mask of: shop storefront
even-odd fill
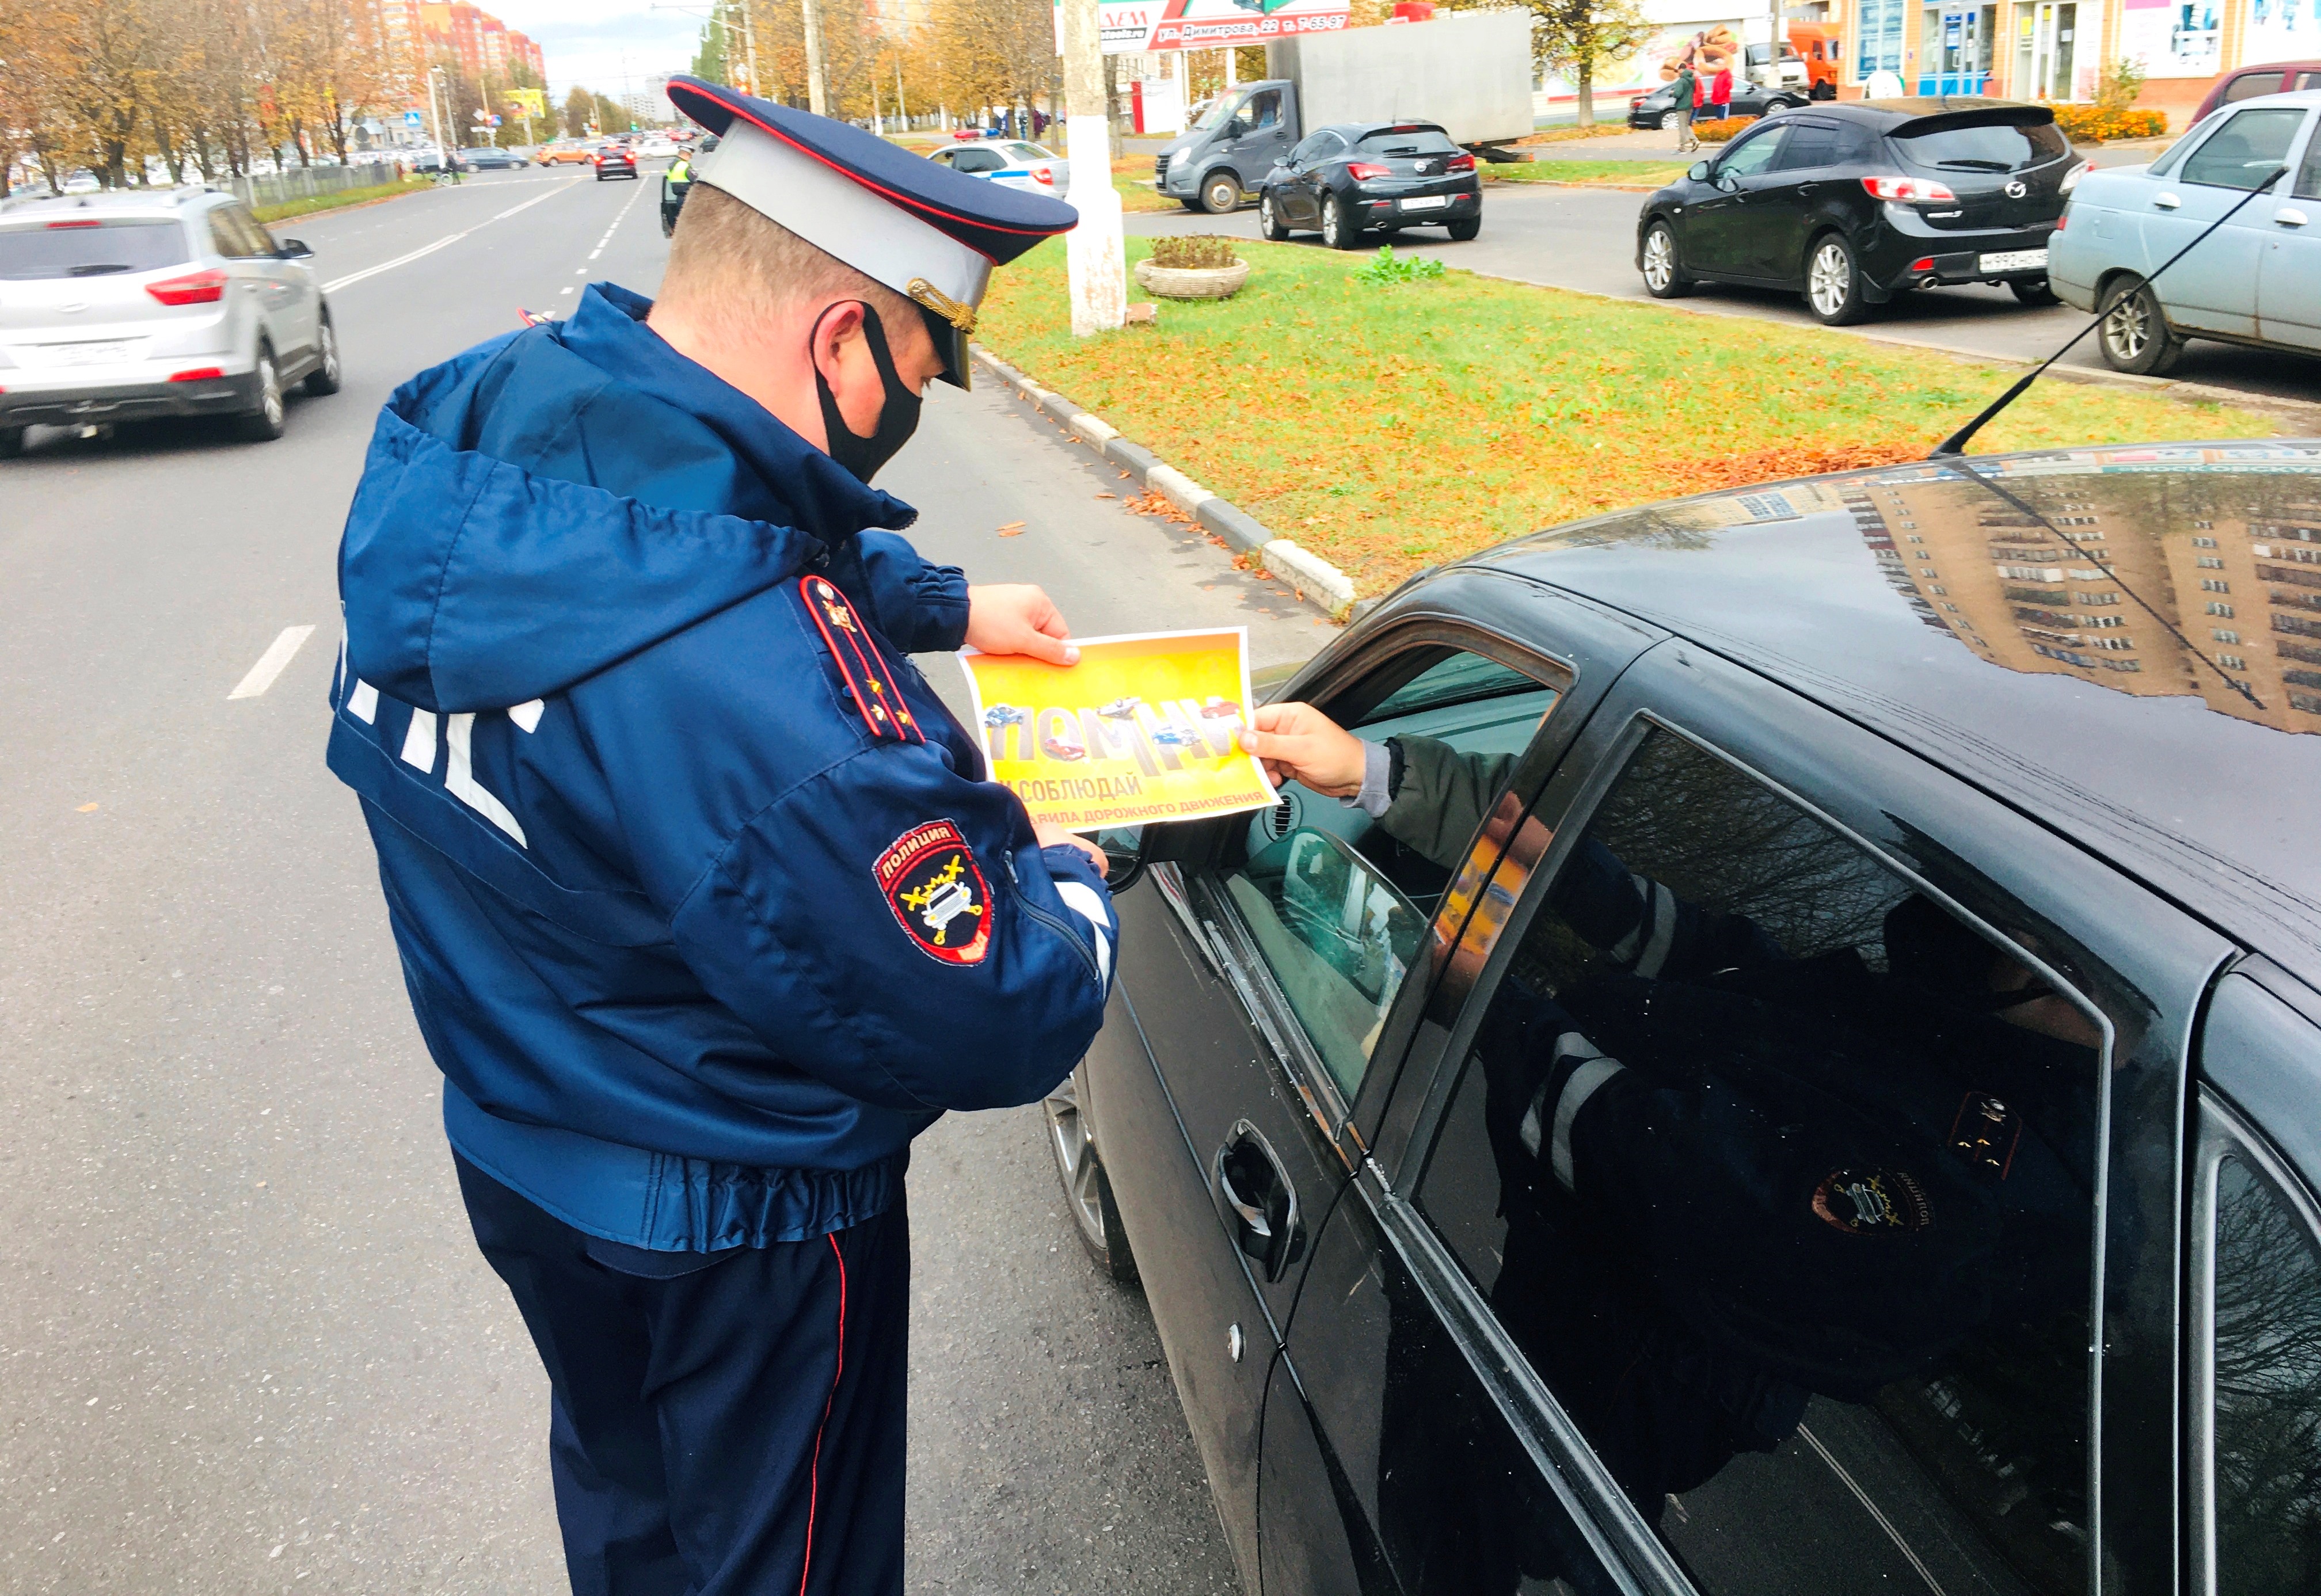
[[[1998,23],[1999,7],[1996,5],[1972,5],[1953,1],[1923,6],[1916,62],[1916,93],[1925,95],[1980,95],[1992,89],[1994,41]]]

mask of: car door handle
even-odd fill
[[[2273,219],[2279,224],[2289,227],[2302,227],[2308,223],[2309,219],[2304,211],[2289,207],[2285,207],[2277,211]]]
[[[1237,1120],[1215,1156],[1214,1172],[1217,1192],[1228,1212],[1237,1248],[1258,1265],[1268,1283],[1278,1283],[1304,1251],[1305,1239],[1296,1190],[1266,1138],[1249,1120]]]
[[[2171,210],[2180,208],[2181,202],[2180,196],[2172,193],[2162,193],[2153,196],[2153,204],[2157,208]]]

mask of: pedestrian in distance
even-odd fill
[[[1692,134],[1692,124],[1698,87],[1698,80],[1691,60],[1688,59],[1680,63],[1672,84],[1671,112],[1677,132],[1676,152],[1684,153],[1699,149],[1699,142]]]
[[[347,640],[333,692],[329,764],[360,795],[419,1030],[444,1076],[443,1119],[476,1242],[511,1292],[550,1376],[549,1461],[571,1584],[581,1596],[892,1596],[902,1590],[909,1249],[904,1179],[911,1139],[944,1111],[1038,1102],[1071,1069],[1102,1023],[1118,933],[1097,849],[1026,815],[906,657],[962,645],[1072,664],[1066,624],[1036,586],[972,586],[897,535],[916,513],[869,483],[911,435],[930,381],[969,385],[968,340],[992,268],[1078,221],[1069,205],[959,175],[852,127],[682,77],[670,96],[724,141],[696,163],[658,303],[596,283],[571,314],[489,341],[405,384],[380,416],[340,552]]]
[[[1725,120],[1730,117],[1734,81],[1733,73],[1729,63],[1720,67],[1709,82],[1707,92],[1709,117],[1713,120]]]

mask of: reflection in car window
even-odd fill
[[[1844,1596],[1876,1589],[2060,1594],[2088,1589],[2088,1317],[2100,1030],[2031,969],[1773,791],[1672,733],[1651,733],[1557,874],[1487,1004],[1416,1199],[1643,1516],[1688,1564],[1701,1591]]]
[[[113,221],[88,227],[52,229],[41,224],[0,228],[0,280],[32,280],[41,278],[96,277],[150,270],[184,262],[189,258],[184,231],[176,221]]]
[[[2245,74],[2235,78],[2227,86],[2220,103],[2229,104],[2280,91],[2281,74],[2276,71]]]
[[[2181,175],[2184,182],[2240,189],[2250,189],[2285,164],[2285,157],[2307,113],[2303,109],[2270,107],[2239,111],[2184,163]]]
[[[1298,145],[1293,153],[1292,159],[1298,164],[1308,164],[1329,159],[1342,148],[1342,142],[1336,135],[1326,129],[1316,132]]]
[[[2186,155],[2198,144],[2207,131],[2217,125],[2224,113],[2216,113],[2194,125],[2166,150],[2148,168],[2148,175],[2154,177],[2169,176]]]
[[[1965,172],[1986,171],[2007,172],[2044,162],[2066,154],[2069,147],[2061,131],[2051,122],[2031,126],[1998,124],[1946,128],[1916,136],[1896,135],[1893,142],[1907,164],[1933,170]]]
[[[2292,190],[2297,198],[2321,199],[2321,136],[2310,141]]]
[[[235,222],[231,208],[223,206],[211,211],[209,218],[211,237],[217,254],[231,258],[248,258],[256,253],[247,237]]]
[[[1395,155],[1446,155],[1458,153],[1461,148],[1441,131],[1428,130],[1374,132],[1362,140],[1361,149],[1365,151]]]
[[[2268,1181],[2239,1158],[2226,1157],[2218,1166],[2215,1247],[2215,1500],[2216,1590],[2236,1596],[2300,1596],[2321,1587],[2321,1258],[2301,1218]]]
[[[224,213],[232,217],[232,224],[241,232],[252,258],[272,257],[278,253],[278,246],[270,231],[242,206],[235,204],[224,207]]]
[[[1716,164],[1717,177],[1747,177],[1771,168],[1786,134],[1786,127],[1774,127],[1749,137],[1728,151]]]
[[[1457,861],[1558,694],[1534,678],[1478,656],[1443,648],[1439,657],[1382,702],[1353,730],[1371,743],[1399,739],[1411,764],[1405,797],[1376,822],[1361,808],[1285,782],[1281,805],[1253,819],[1224,884],[1277,984],[1345,1100],[1359,1091],[1373,1045]]]
[[[1270,90],[1252,98],[1242,114],[1252,130],[1260,130],[1278,125],[1280,116],[1280,95],[1279,90]]]

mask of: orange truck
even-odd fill
[[[1792,54],[1803,62],[1810,97],[1815,100],[1831,100],[1836,97],[1842,42],[1837,28],[1825,24],[1792,22],[1787,25],[1788,39]]]

